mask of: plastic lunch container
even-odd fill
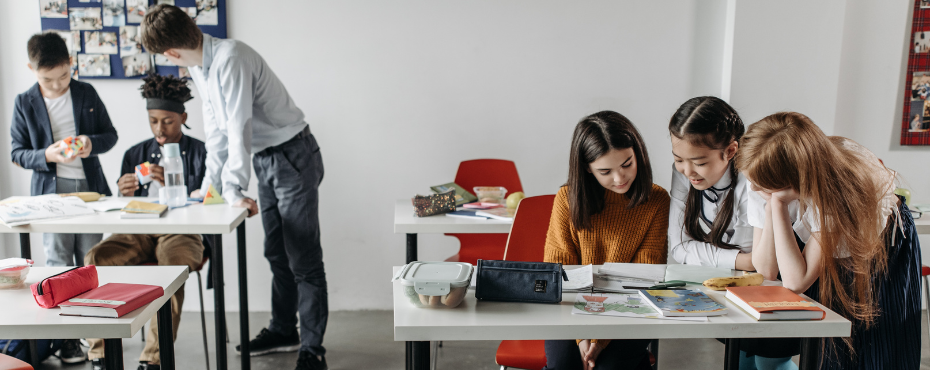
[[[454,262],[425,262],[415,261],[408,264],[396,275],[395,280],[399,280],[404,287],[405,295],[412,304],[418,307],[429,308],[454,308],[463,302],[470,283],[473,267],[470,263]]]
[[[505,197],[507,192],[506,188],[499,186],[478,186],[473,188],[474,192],[477,197],[479,202],[486,203],[490,203],[505,204]]]
[[[33,260],[18,258],[9,258],[7,259],[0,260],[0,289],[18,289],[23,287],[30,268],[34,264]]]

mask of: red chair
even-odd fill
[[[504,186],[507,190],[507,195],[516,192],[522,192],[523,190],[514,162],[508,160],[492,159],[474,159],[460,162],[454,182],[472,193],[475,186]],[[449,262],[466,262],[475,265],[479,259],[499,260],[503,258],[508,236],[504,234],[468,234],[454,233],[444,235],[456,237],[460,242],[460,248],[458,253],[445,260]]]
[[[8,356],[9,355],[0,354],[0,370],[34,370],[34,368],[29,364],[14,357]]]
[[[523,199],[520,203],[507,242],[503,259],[513,261],[542,262],[544,258],[544,249],[555,195],[543,195]],[[531,370],[541,370],[546,364],[544,340],[504,340],[500,344],[496,354],[496,363],[501,366],[501,370],[505,370],[510,367]],[[649,353],[648,357],[638,366],[637,370],[651,369],[655,362],[653,354]],[[652,344],[653,352],[657,351],[657,344],[654,340]]]

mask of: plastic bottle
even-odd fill
[[[166,143],[163,148],[163,158],[161,165],[164,169],[165,183],[167,198],[167,205],[170,207],[180,207],[185,205],[187,201],[187,194],[184,180],[183,165],[178,143]]]

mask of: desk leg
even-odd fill
[[[20,236],[21,258],[27,259],[31,259],[31,250],[30,233],[20,233],[19,236]]]
[[[172,327],[172,320],[171,301],[169,298],[157,312],[157,326],[159,341],[160,368],[164,370],[175,370],[175,362],[174,341]]]
[[[27,340],[30,362],[34,367],[38,367],[39,363],[40,363],[39,358],[38,352],[37,341],[35,340]]]
[[[240,342],[241,364],[241,370],[250,370],[250,354],[249,343],[250,337],[249,328],[247,278],[246,236],[246,223],[242,222],[237,228],[238,267],[240,327]]]
[[[739,338],[726,338],[725,341],[725,355],[724,370],[739,370],[739,358],[740,354],[739,343]]]
[[[108,370],[120,370],[124,369],[123,358],[122,339],[117,338],[115,339],[104,339],[104,349],[105,353],[104,356],[105,368]]]
[[[813,370],[817,369],[818,361],[820,354],[820,347],[819,349],[820,338],[801,338],[801,348],[799,370]]]
[[[225,302],[223,262],[223,250],[222,235],[213,235],[214,240],[212,265],[214,282],[215,318],[215,340],[216,344],[217,370],[227,370],[227,350],[226,337]]]
[[[406,370],[430,370],[430,341],[406,341]]]
[[[411,263],[409,262],[417,261],[417,233],[407,233],[406,236],[406,263]]]

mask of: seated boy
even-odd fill
[[[164,186],[164,168],[158,165],[162,156],[160,148],[167,143],[178,143],[181,151],[186,185],[189,192],[199,187],[204,177],[206,150],[203,142],[183,134],[181,130],[187,119],[183,103],[192,98],[186,81],[169,76],[150,75],[143,80],[142,96],[146,99],[150,126],[154,137],[137,144],[126,151],[118,184],[119,191],[124,196],[157,196],[157,189]],[[85,263],[102,266],[137,265],[148,262],[156,262],[160,265],[187,265],[192,271],[201,264],[204,253],[204,246],[200,235],[132,234],[114,234],[90,250],[85,257]],[[157,323],[153,316],[146,338],[146,344],[140,356],[139,370],[160,369]],[[103,369],[104,344],[102,339],[88,339],[90,346],[89,356],[96,370]],[[183,285],[171,298],[173,332],[176,340],[184,294]],[[135,166],[149,161],[152,181],[141,186],[135,174]]]

